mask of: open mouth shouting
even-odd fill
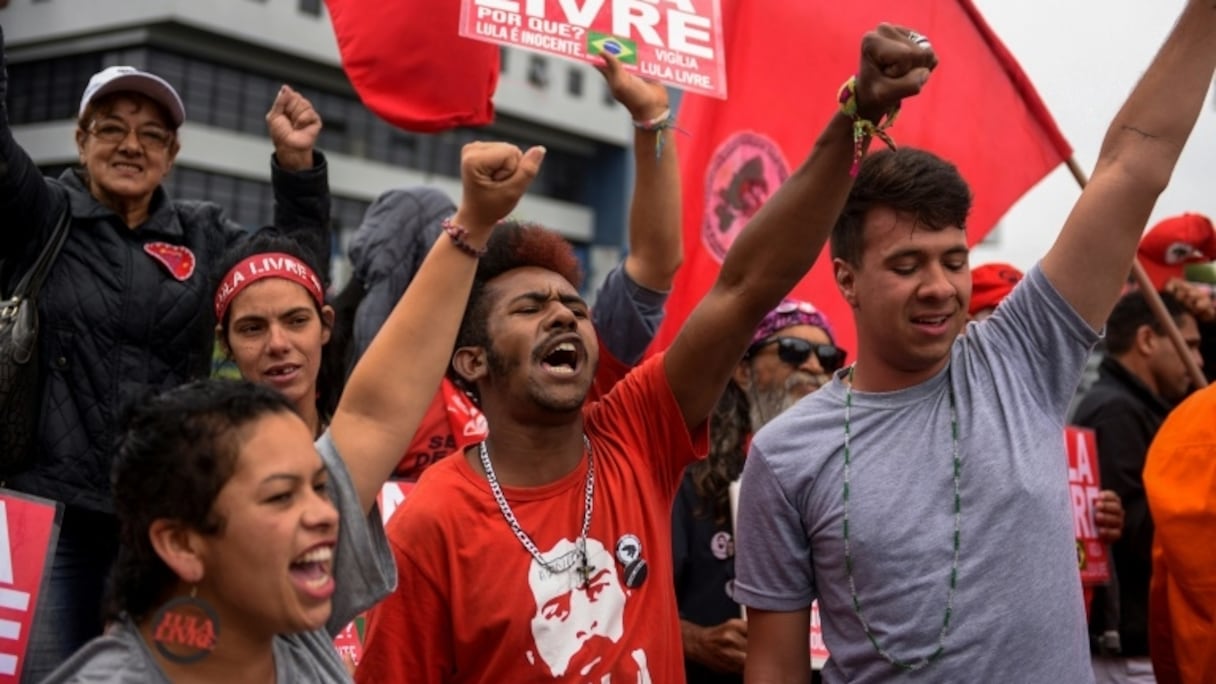
[[[328,600],[334,592],[335,586],[332,574],[334,542],[324,542],[313,547],[293,561],[288,568],[293,583],[300,592],[309,597],[318,600]]]
[[[546,347],[540,356],[540,365],[548,374],[559,377],[574,377],[582,367],[585,357],[585,350],[581,340],[577,335],[573,336],[567,335]]]

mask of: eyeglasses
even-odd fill
[[[847,353],[846,351],[832,344],[816,344],[801,338],[791,337],[776,337],[753,344],[745,354],[745,358],[751,358],[764,348],[772,344],[777,344],[777,356],[781,361],[796,367],[805,363],[813,352],[825,372],[834,372],[843,366]]]
[[[141,146],[148,150],[160,151],[166,149],[173,139],[173,133],[161,127],[154,126],[146,126],[136,130],[136,136]],[[90,129],[90,133],[99,140],[111,144],[119,144],[126,140],[132,129],[123,124],[112,122],[98,123],[94,122]]]

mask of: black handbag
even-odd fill
[[[8,299],[0,302],[0,475],[9,475],[28,468],[34,460],[41,398],[40,368],[38,360],[38,317],[36,297],[68,234],[71,217],[69,207],[65,207],[48,240],[30,270],[25,273]]]

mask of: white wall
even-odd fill
[[[1088,175],[1091,171],[1107,126],[1168,32],[1185,2],[1181,0],[1103,0],[975,0],[975,4],[1023,67],[1074,150],[1075,158]],[[1004,217],[997,247],[981,246],[972,255],[972,265],[1000,259],[1026,269],[1046,252],[1079,194],[1079,186],[1063,165],[1021,199]],[[1161,197],[1150,222],[1188,210],[1216,217],[1216,99],[1210,89],[1207,102],[1167,191]]]

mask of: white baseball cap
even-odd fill
[[[79,115],[83,115],[89,103],[99,97],[117,92],[134,92],[147,96],[164,107],[168,111],[174,128],[180,127],[185,119],[184,105],[178,94],[170,84],[156,75],[127,66],[111,66],[93,75],[88,82],[81,99]]]

